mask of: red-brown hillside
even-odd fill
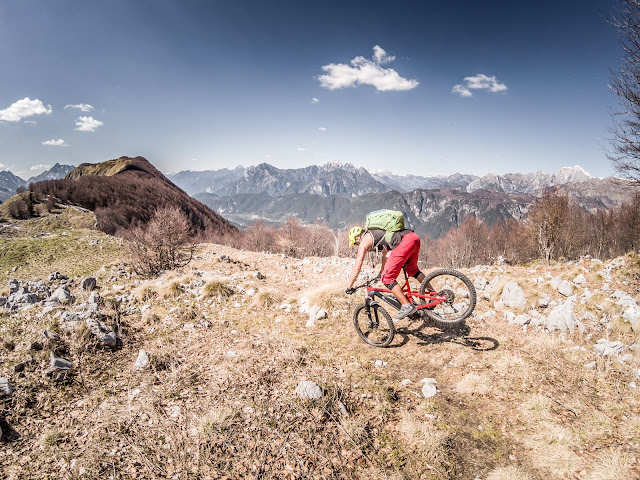
[[[68,174],[65,179],[39,182],[32,186],[33,190],[38,196],[49,195],[57,198],[60,202],[78,205],[95,212],[97,221],[97,228],[109,234],[121,234],[131,227],[148,222],[158,207],[166,206],[177,206],[184,211],[193,226],[194,234],[210,237],[234,233],[238,230],[225,219],[200,202],[192,198],[168,179],[147,160],[142,157],[123,157],[95,164],[83,163]]]

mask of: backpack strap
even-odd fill
[[[385,238],[385,234],[383,234],[379,240],[372,246],[372,250],[377,250],[377,249],[380,244]],[[375,237],[371,231],[372,230],[366,230],[365,233],[369,233],[372,235],[372,239],[375,243]]]

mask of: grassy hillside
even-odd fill
[[[0,399],[0,470],[5,478],[208,478],[485,479],[632,479],[640,477],[640,400],[635,385],[640,359],[635,343],[639,335],[619,320],[621,310],[603,287],[626,292],[638,302],[639,257],[634,254],[605,265],[589,259],[571,264],[479,267],[466,272],[475,280],[483,276],[496,287],[492,293],[480,294],[475,314],[460,331],[446,332],[421,322],[402,321],[392,348],[378,349],[363,344],[352,327],[351,314],[363,295],[346,296],[342,290],[352,260],[336,258],[299,259],[241,251],[214,244],[200,244],[195,260],[186,268],[149,280],[131,276],[119,264],[118,244],[93,231],[75,228],[68,236],[48,231],[46,237],[3,236],[3,255],[20,265],[14,275],[25,280],[44,280],[52,268],[71,277],[76,304],[47,311],[40,305],[12,314],[0,309],[0,377],[7,377],[15,392]],[[561,333],[508,323],[506,311],[495,306],[503,286],[512,279],[520,282],[531,304],[547,293],[552,300],[565,301],[548,278],[572,279],[582,273],[590,296],[575,314],[598,313],[583,332]],[[71,326],[62,320],[62,312],[82,311],[89,294],[78,287],[82,274],[97,276],[104,323],[116,327],[120,339],[115,349],[104,347],[91,336],[83,321]],[[67,381],[58,383],[44,375],[52,351],[74,364]],[[301,380],[315,381],[325,391],[322,400],[303,400],[294,391]],[[601,338],[624,342],[623,356],[601,357],[592,347]],[[304,303],[325,308],[329,316],[307,327],[308,315],[298,311]],[[428,399],[421,393],[423,377],[437,380],[438,394]],[[133,368],[141,348],[149,353],[150,365],[138,370]],[[50,343],[40,337],[45,328],[60,333],[60,343]],[[58,263],[46,263],[50,251],[58,252]],[[2,261],[1,274],[14,263]],[[512,313],[526,313],[531,305]],[[43,350],[31,348],[37,340]]]
[[[49,274],[64,270],[68,276],[86,276],[103,267],[126,257],[122,241],[94,229],[95,217],[92,213],[68,207],[58,209],[53,215],[43,212],[42,216],[24,221],[13,221],[7,224],[6,205],[0,207],[0,246],[0,292],[4,290],[9,279],[14,278],[22,279],[47,278]]]

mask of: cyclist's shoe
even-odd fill
[[[417,311],[416,307],[412,304],[407,304],[402,306],[394,317],[394,321],[400,320],[410,315],[411,315]]]

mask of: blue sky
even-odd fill
[[[579,165],[597,177],[614,174],[605,154],[611,122],[610,110],[618,101],[608,88],[609,70],[617,65],[621,54],[614,29],[604,21],[615,13],[616,0],[444,2],[420,1],[204,1],[128,0],[92,1],[70,0],[2,0],[0,8],[0,166],[26,178],[57,162],[66,164],[95,163],[124,155],[145,157],[164,172],[213,169],[266,162],[285,169],[335,161],[417,175],[464,173],[554,172],[564,166]]]

